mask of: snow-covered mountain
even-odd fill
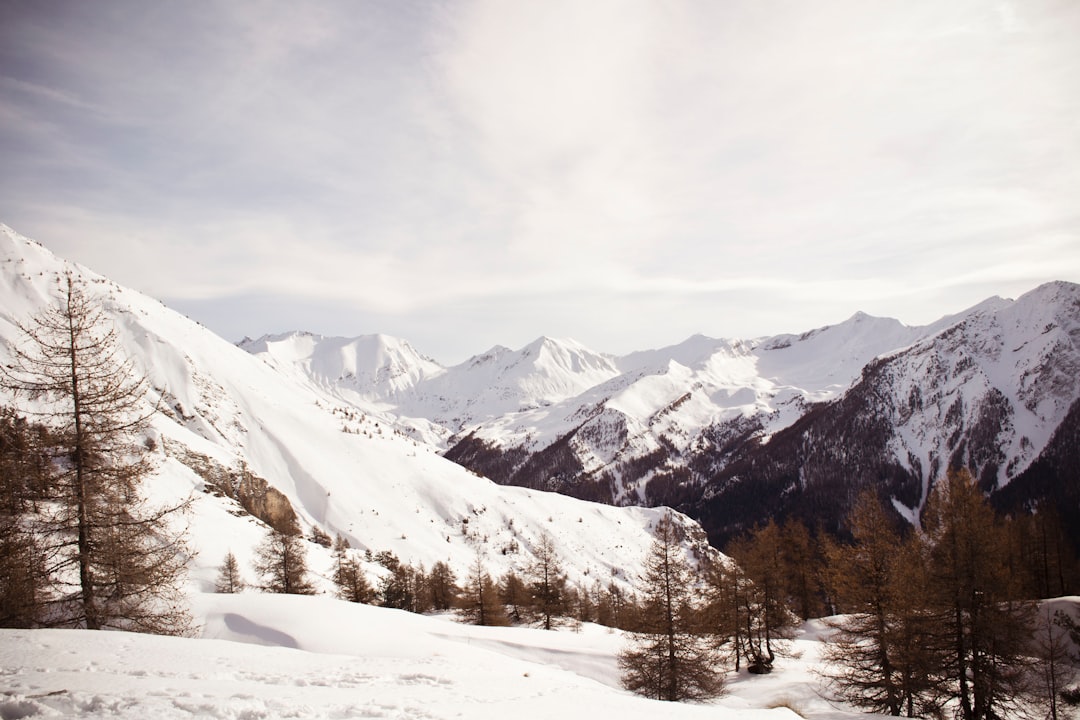
[[[989,491],[1004,489],[1046,451],[1080,395],[1079,286],[1062,282],[1047,284],[1013,301],[995,297],[926,326],[908,327],[895,320],[857,313],[844,322],[798,334],[742,340],[695,336],[678,345],[616,357],[596,353],[572,341],[542,338],[516,352],[500,347],[452,368],[433,369],[411,356],[398,372],[416,380],[401,392],[387,392],[374,382],[365,387],[316,376],[314,381],[377,411],[444,448],[446,457],[502,483],[549,490],[620,505],[672,505],[700,518],[718,539],[778,511],[793,512],[795,498],[837,488],[837,476],[878,483],[909,518],[915,519],[931,483],[951,465],[971,466]],[[345,340],[300,341],[297,335],[291,351],[275,354],[248,347],[277,365],[290,354],[299,376]],[[831,522],[845,503],[829,502]]]
[[[59,258],[40,245],[0,225],[0,361],[6,362],[20,323],[55,301],[66,272],[78,277],[115,325],[122,345],[147,376],[153,389],[147,402],[158,402],[163,411],[155,416],[151,432],[158,470],[149,483],[150,497],[164,500],[196,494],[190,536],[199,554],[193,566],[195,580],[209,587],[224,555],[232,549],[245,569],[264,530],[251,512],[269,520],[294,515],[304,529],[344,535],[356,550],[391,551],[404,561],[428,566],[445,560],[463,576],[479,552],[493,575],[527,566],[542,535],[549,535],[572,580],[582,583],[628,581],[639,569],[662,511],[611,507],[551,493],[499,486],[440,456],[432,446],[394,427],[374,406],[370,413],[341,399],[347,392],[386,401],[447,373],[400,341],[377,337],[342,342],[297,334],[248,344],[261,352],[258,358],[152,299]],[[313,544],[311,566],[325,575],[330,564],[329,553]],[[682,517],[689,545],[703,546],[704,535],[696,524]]]
[[[968,467],[991,496],[1003,507],[1019,507],[1050,499],[1074,529],[1080,529],[1080,442],[1080,285],[1054,281],[1013,300],[984,303],[909,346],[880,356],[864,367],[857,382],[837,400],[811,408],[799,421],[764,442],[755,440],[728,454],[715,447],[702,449],[694,458],[697,477],[709,477],[708,492],[698,499],[694,512],[717,537],[745,528],[748,517],[761,516],[762,508],[835,523],[857,487],[876,485],[890,497],[898,511],[915,521],[933,483],[951,467]]]

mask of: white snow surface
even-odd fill
[[[356,553],[391,551],[403,561],[429,567],[443,560],[463,578],[479,553],[492,576],[526,568],[542,535],[549,535],[571,581],[588,587],[613,581],[628,589],[641,567],[663,509],[617,508],[532,490],[499,486],[439,456],[430,445],[401,433],[379,416],[362,412],[308,381],[298,381],[155,301],[63,260],[5,226],[0,226],[0,362],[7,362],[9,344],[21,335],[16,326],[56,299],[66,272],[79,276],[116,325],[120,342],[154,386],[148,402],[161,401],[152,429],[157,470],[144,487],[151,502],[164,505],[192,495],[192,510],[184,520],[195,555],[188,564],[194,590],[210,590],[223,557],[231,550],[249,575],[254,548],[265,533],[265,526],[244,512],[236,501],[207,492],[204,480],[182,460],[175,447],[208,456],[225,468],[246,467],[288,497],[306,533],[313,527],[346,537]],[[354,360],[366,351],[386,358],[408,346],[378,339],[366,345],[344,343],[337,346],[338,367],[361,373]],[[319,588],[330,590],[330,551],[308,543],[308,560]],[[688,532],[687,549],[707,550],[703,532],[691,519],[675,514]],[[384,570],[373,562],[366,566],[374,582]],[[432,365],[413,369],[418,376],[440,372]],[[326,369],[332,362],[324,353],[313,367]],[[386,387],[410,382],[386,375]]]
[[[149,718],[448,718],[537,720],[555,718],[711,718],[715,720],[796,720],[791,707],[807,718],[848,718],[856,715],[821,698],[821,680],[812,673],[819,645],[814,625],[808,627],[770,677],[729,674],[729,695],[705,704],[663,703],[631,694],[620,688],[616,655],[626,641],[620,632],[589,624],[576,631],[478,627],[459,624],[447,616],[423,616],[320,597],[248,594],[199,596],[196,603],[201,629],[198,638],[169,638],[126,633],[73,630],[0,630],[0,718],[103,717],[138,720]]]

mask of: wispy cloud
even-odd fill
[[[864,309],[919,323],[978,301],[980,292],[1015,293],[1051,277],[1080,280],[1080,135],[1080,58],[1074,50],[1080,11],[1064,3],[973,0],[831,0],[811,6],[795,0],[534,2],[373,0],[298,5],[276,1],[151,4],[120,0],[105,3],[9,4],[0,9],[0,136],[0,219],[122,282],[199,308],[208,324],[229,334],[275,322],[238,298],[281,296],[341,323],[339,333],[384,331],[437,342],[452,356],[480,349],[479,338],[563,334],[621,349],[677,340],[675,332],[744,335],[805,329]]]

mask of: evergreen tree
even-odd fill
[[[142,482],[152,469],[143,436],[154,409],[147,399],[148,383],[121,350],[115,330],[98,306],[69,274],[61,290],[61,301],[21,326],[23,341],[13,348],[13,364],[3,369],[2,382],[19,397],[34,401],[25,410],[49,426],[47,452],[53,460],[48,464],[47,503],[39,517],[45,563],[53,581],[49,612],[51,621],[91,629],[111,628],[180,635],[190,627],[190,618],[183,604],[186,548],[181,534],[171,531],[170,516],[186,508],[187,503],[167,508],[151,508],[140,493]]]
[[[241,576],[240,571],[239,564],[234,554],[230,550],[225,557],[220,568],[218,577],[215,584],[215,591],[219,593],[235,593],[239,592],[245,588],[245,584]]]
[[[303,539],[298,530],[288,533],[268,527],[266,536],[256,549],[255,568],[257,574],[262,580],[261,589],[274,593],[307,595],[314,594],[314,589],[307,576],[306,553]]]
[[[668,701],[699,700],[713,698],[723,693],[724,677],[720,668],[720,660],[713,641],[702,632],[702,623],[691,593],[695,579],[669,515],[660,522],[656,530],[654,542],[647,558],[643,589],[645,594],[639,628],[631,636],[630,645],[619,654],[623,685],[628,689],[646,696]]]

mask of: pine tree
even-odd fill
[[[263,580],[261,588],[272,593],[309,595],[315,592],[307,576],[306,551],[302,537],[298,532],[287,533],[268,527],[267,535],[256,549],[255,568],[257,575]]]
[[[218,577],[215,584],[215,591],[218,593],[236,593],[241,591],[245,588],[245,584],[240,574],[239,564],[234,554],[230,550],[225,557],[220,568]]]
[[[724,678],[720,666],[720,659],[712,639],[703,633],[703,623],[693,602],[691,592],[695,579],[677,535],[677,531],[669,515],[660,522],[656,530],[654,542],[647,558],[641,625],[631,636],[630,645],[619,654],[619,662],[624,687],[639,694],[667,701],[700,700],[716,697],[724,691]]]
[[[171,516],[186,509],[187,502],[168,508],[150,508],[140,493],[141,484],[152,469],[143,436],[154,409],[147,399],[148,383],[121,350],[115,330],[98,306],[69,274],[61,291],[61,303],[45,310],[22,328],[22,342],[13,348],[13,364],[3,369],[3,384],[19,397],[34,401],[25,411],[49,426],[47,452],[54,458],[48,467],[48,505],[40,515],[45,561],[54,582],[49,614],[55,622],[93,629],[112,628],[169,634],[185,634],[191,622],[183,603],[186,549],[182,535],[170,529]]]

